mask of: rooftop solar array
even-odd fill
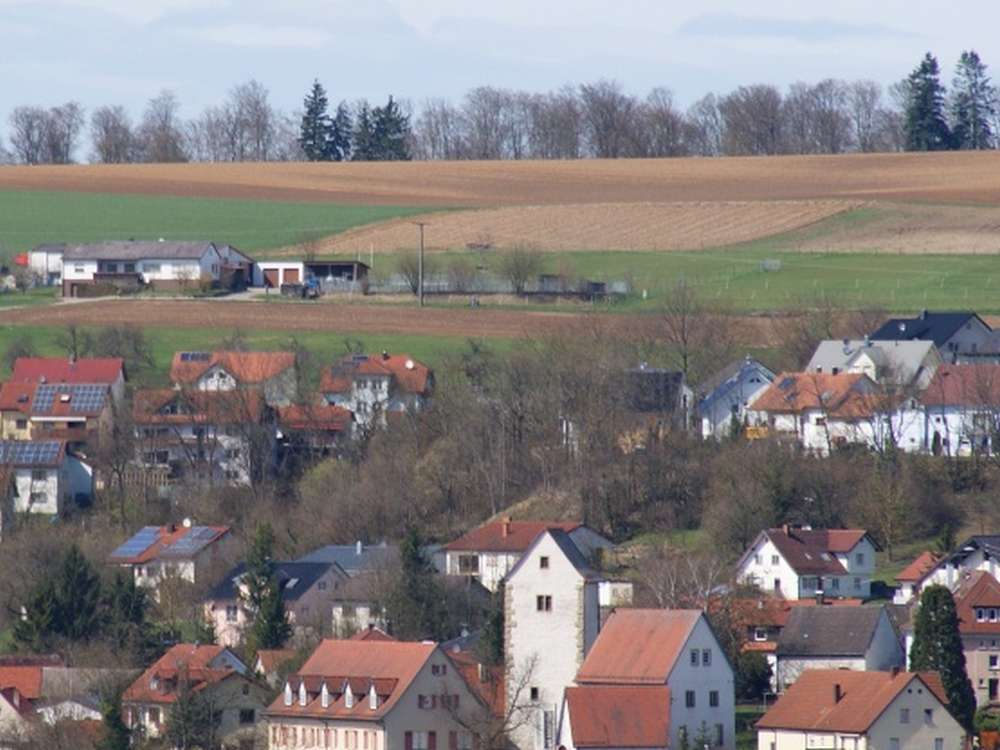
[[[0,446],[0,465],[53,465],[59,457],[63,445],[58,441],[1,441]]]
[[[193,527],[188,533],[161,551],[160,557],[188,557],[196,553],[214,539],[218,533],[216,529],[208,527]]]
[[[207,352],[180,352],[180,361],[185,362],[208,362],[211,358],[211,354]]]
[[[159,538],[160,532],[159,527],[151,526],[147,526],[142,529],[111,553],[111,558],[133,558],[143,553]]]
[[[50,414],[57,403],[68,403],[70,412],[76,414],[83,414],[96,412],[102,409],[107,398],[109,387],[103,384],[42,384],[37,387],[33,408],[35,414]]]

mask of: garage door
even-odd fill
[[[286,269],[284,275],[284,283],[288,284],[297,283],[300,281],[298,269]]]
[[[279,271],[276,269],[265,269],[264,274],[265,286],[274,287],[278,287],[279,283]]]

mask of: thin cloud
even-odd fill
[[[711,37],[768,38],[787,38],[810,42],[827,41],[851,38],[915,37],[911,32],[876,24],[858,24],[827,19],[812,19],[804,20],[761,17],[749,17],[730,14],[706,14],[691,19],[680,25],[677,30],[679,35]]]
[[[324,47],[331,39],[331,35],[322,30],[295,26],[270,26],[250,24],[231,24],[227,25],[180,29],[181,33],[191,38],[223,45],[247,48],[291,49],[306,49],[315,50]]]

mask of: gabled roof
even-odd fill
[[[829,599],[820,604],[815,598],[790,600],[772,596],[760,596],[751,598],[734,598],[729,601],[733,620],[742,627],[770,627],[781,628],[786,625],[793,609],[797,607],[861,606],[863,602],[859,599]],[[711,612],[721,603],[714,599],[709,607]]]
[[[393,708],[437,649],[437,644],[424,642],[336,640],[325,639],[316,649],[298,672],[288,680],[293,693],[292,705],[286,707],[283,695],[279,695],[268,709],[268,714],[276,716],[299,716],[334,719],[379,720]],[[377,707],[373,710],[368,706],[367,693],[373,685],[379,698]],[[321,687],[325,683],[331,696],[330,706],[323,708],[321,698]],[[355,697],[354,705],[348,708],[343,695],[348,684]],[[300,705],[298,692],[303,682],[308,696],[306,706]],[[441,659],[448,658],[442,652]]]
[[[216,659],[228,649],[218,645],[178,644],[170,649],[127,688],[122,696],[122,701],[136,703],[173,703],[177,701],[178,680],[187,679],[192,690],[197,692],[240,673],[229,666],[217,666]],[[229,652],[231,659],[236,658]]]
[[[295,601],[312,589],[315,584],[335,566],[329,563],[311,563],[280,561],[275,561],[273,565],[275,578],[282,586],[282,598],[287,601]],[[246,562],[241,562],[226,574],[223,578],[209,593],[205,599],[212,601],[233,601],[239,598],[238,581],[245,575],[247,568]]]
[[[923,406],[938,407],[951,406],[958,407],[967,406],[994,409],[1000,404],[1000,364],[976,363],[977,364],[942,365],[936,371],[931,381],[919,398]]]
[[[318,562],[335,563],[352,576],[364,571],[373,571],[394,563],[398,558],[398,548],[394,545],[388,545],[384,542],[376,545],[365,545],[359,542],[353,545],[327,545],[317,549],[299,558],[297,562]]]
[[[825,732],[864,733],[870,728],[900,694],[915,681],[936,697],[943,707],[947,706],[946,695],[937,673],[879,672],[817,669],[804,671],[771,708],[757,723],[757,729],[784,729]],[[841,697],[837,701],[836,694],[838,686]]]
[[[932,551],[925,550],[899,573],[895,579],[898,582],[917,582],[923,579],[925,575],[933,569],[941,557]]]
[[[565,694],[574,746],[578,748],[665,748],[669,746],[670,722],[670,690],[665,686],[621,686],[590,685],[565,688]]]
[[[197,382],[202,375],[216,367],[220,367],[232,376],[238,383],[248,385],[261,384],[294,367],[296,362],[294,352],[274,351],[218,351],[214,352],[176,352],[171,362],[170,381],[178,385],[189,385]]]
[[[29,383],[100,383],[111,385],[117,382],[119,378],[124,376],[124,360],[120,358],[82,358],[78,359],[45,357],[21,357],[15,360],[10,382]]]
[[[274,673],[284,664],[295,658],[297,652],[293,649],[261,649],[257,651],[257,660],[256,669],[266,675]]]
[[[955,568],[963,568],[966,560],[970,555],[980,551],[990,557],[1000,559],[1000,535],[973,535],[955,547],[954,551],[942,557],[932,566],[924,574],[916,583],[924,580],[937,570],[950,565]]]
[[[79,383],[28,383],[11,381],[0,387],[0,411],[15,411],[27,416],[44,417],[95,417],[101,415],[110,402],[111,394],[109,385],[102,383],[91,384]]]
[[[742,567],[764,538],[769,539],[790,567],[799,575],[847,575],[846,570],[836,556],[838,554],[847,554],[864,539],[872,541],[864,529],[807,529],[784,527],[768,529],[762,532],[740,560],[738,567]]]
[[[608,619],[579,670],[576,679],[577,684],[665,685],[691,633],[703,614],[700,610],[669,610],[617,609]]]
[[[845,657],[849,656],[860,657],[866,653],[873,639],[884,612],[882,607],[865,606],[861,607],[818,607],[793,609],[779,637],[777,653],[779,657],[816,656]]]
[[[702,398],[701,405],[707,405],[726,395],[739,385],[742,379],[759,372],[767,383],[772,382],[776,374],[757,360],[747,355],[744,359],[736,360],[701,383],[698,389],[698,393]]]
[[[925,310],[919,316],[908,318],[891,318],[873,333],[869,336],[873,340],[930,340],[941,349],[970,319],[976,319],[988,329],[988,325],[972,311],[946,312],[930,312]]]
[[[427,394],[431,388],[433,375],[431,370],[422,363],[405,354],[392,354],[384,353],[380,355],[348,355],[324,370],[321,377],[319,389],[321,393],[342,393],[350,391],[354,380],[358,377],[369,376],[394,378],[397,388],[406,393],[417,394]]]
[[[841,373],[837,374],[809,372],[791,373],[786,372],[778,375],[767,389],[748,406],[751,410],[780,413],[799,413],[810,410],[824,410],[831,416],[846,419],[855,419],[870,416],[873,411],[870,395],[876,384],[862,373]]]
[[[259,421],[266,412],[266,403],[263,394],[256,390],[215,391],[180,390],[168,389],[139,389],[133,395],[133,419],[139,425],[182,425],[197,424],[216,425],[239,424]]]
[[[10,466],[16,468],[58,468],[66,458],[66,442],[57,440],[42,440],[40,441],[0,441],[0,467]]]
[[[366,628],[358,631],[351,636],[349,640],[361,641],[390,642],[398,641],[397,639],[387,633],[383,630],[371,624]]]
[[[16,688],[22,697],[32,700],[38,700],[42,695],[43,666],[39,665],[30,666],[0,666],[0,690],[11,688]]]
[[[64,262],[76,260],[105,260],[132,261],[170,259],[201,259],[206,253],[216,250],[214,243],[205,241],[189,242],[167,241],[133,241],[110,241],[92,244],[68,245],[64,252]]]
[[[962,581],[954,595],[960,630],[963,634],[986,634],[995,635],[1000,634],[1000,623],[995,619],[990,623],[988,616],[985,621],[980,622],[976,615],[976,609],[1000,610],[1000,582],[986,571],[975,571]]]
[[[559,528],[550,528],[542,531],[505,575],[504,580],[511,580],[530,557],[533,550],[546,538],[551,538],[567,560],[584,580],[596,581],[602,578],[599,572],[595,570],[567,533]]]
[[[524,552],[545,529],[559,529],[565,532],[571,532],[583,525],[579,522],[521,521],[502,519],[480,525],[445,546],[445,550],[454,552],[461,551],[490,552]]]
[[[218,541],[230,532],[229,527],[219,526],[146,526],[112,552],[107,560],[114,564],[140,564],[159,559],[191,559],[210,545]]]
[[[278,420],[282,429],[288,431],[343,431],[349,428],[353,420],[352,412],[339,406],[324,402],[319,403],[301,404],[295,404],[277,408]]]
[[[862,357],[868,357],[876,366],[878,380],[886,376],[891,382],[912,383],[924,373],[923,365],[929,358],[932,363],[940,363],[940,357],[933,342],[917,340],[902,340],[880,341],[870,340],[825,340],[820,342],[807,366],[805,371],[831,373],[835,370],[844,371],[857,366]]]

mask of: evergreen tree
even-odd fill
[[[351,156],[351,147],[353,127],[353,121],[350,110],[345,102],[341,102],[338,106],[331,128],[329,147],[330,158],[335,161],[347,161]]]
[[[375,108],[372,112],[374,148],[374,154],[372,158],[381,161],[406,161],[411,159],[409,148],[409,139],[410,131],[409,116],[403,113],[396,101],[390,96],[385,106]]]
[[[433,567],[423,553],[421,538],[415,529],[409,528],[400,549],[401,572],[397,583],[389,595],[385,607],[390,630],[402,640],[440,640],[447,617],[444,603],[445,597]]]
[[[904,125],[906,140],[906,151],[924,151],[943,150],[951,147],[952,139],[944,113],[945,90],[939,79],[939,67],[936,58],[928,52],[918,66],[904,82],[903,88],[906,98],[905,118]]]
[[[301,121],[299,143],[308,161],[324,161],[330,159],[331,122],[328,113],[328,101],[325,90],[318,80],[314,80],[312,87],[304,100],[304,113]]]
[[[275,581],[267,587],[260,609],[256,612],[248,641],[254,653],[262,649],[275,649],[282,648],[291,636],[291,627],[284,604],[281,586]]]
[[[376,149],[373,113],[366,100],[359,104],[355,117],[354,126],[352,136],[351,159],[355,161],[370,161],[376,159]]]
[[[68,550],[63,560],[60,572],[55,582],[55,593],[58,615],[56,626],[57,633],[73,640],[86,640],[97,634],[102,625],[100,608],[101,598],[101,583],[98,575],[91,564],[83,555],[77,546],[73,545]]]
[[[247,639],[251,653],[264,649],[281,648],[291,635],[291,628],[284,605],[281,584],[276,575],[273,559],[274,534],[269,524],[262,524],[258,528],[247,556],[247,569],[242,581],[245,591],[244,602],[253,619]]]
[[[124,721],[122,710],[122,688],[108,692],[100,701],[100,709],[103,725],[103,735],[98,744],[98,750],[128,750],[131,746],[131,733]]]
[[[144,589],[136,586],[133,577],[117,572],[104,596],[104,606],[107,622],[105,633],[109,642],[116,650],[132,652],[136,663],[146,663],[150,660],[157,648],[151,628],[146,618],[149,604],[149,599]]]
[[[953,90],[951,108],[955,146],[960,149],[971,149],[976,150],[990,148],[994,142],[990,123],[995,111],[994,93],[986,68],[975,51],[963,51],[957,66],[952,86]]]
[[[246,571],[242,579],[242,583],[245,588],[244,601],[248,609],[254,613],[260,610],[267,593],[271,587],[274,580],[275,569],[273,559],[274,534],[270,525],[265,523],[258,526],[246,558]]]
[[[504,661],[504,590],[502,582],[491,598],[491,606],[486,616],[478,646],[478,656],[484,664],[493,665],[502,665]]]
[[[952,594],[944,585],[933,585],[923,589],[914,627],[914,639],[910,654],[910,671],[935,671],[939,673],[949,702],[949,711],[966,729],[971,729],[975,708],[975,695],[967,674],[963,647],[960,635],[958,619]]]
[[[192,691],[188,681],[181,675],[178,680],[177,698],[167,713],[164,737],[175,750],[189,750],[193,748],[209,748],[215,746],[216,722],[211,704],[205,699],[204,695]]]
[[[21,616],[16,620],[13,631],[14,638],[19,647],[37,653],[47,651],[55,633],[58,616],[58,606],[54,587],[49,579],[45,578],[38,583],[25,604]]]

